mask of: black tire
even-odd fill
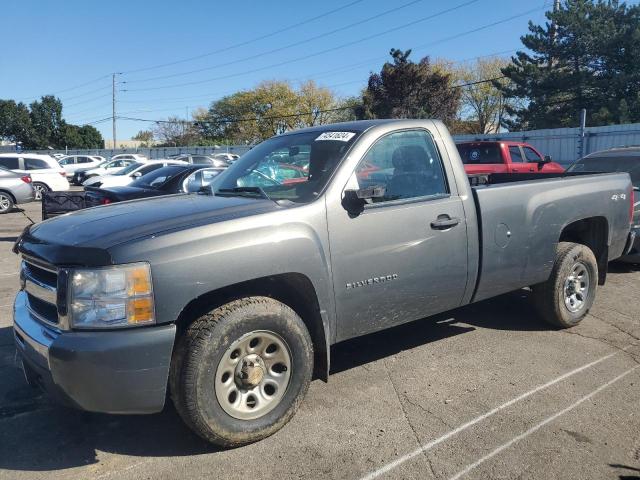
[[[191,429],[208,442],[224,447],[235,447],[255,442],[271,435],[284,426],[294,415],[306,394],[313,371],[313,344],[304,322],[291,308],[268,297],[250,297],[233,301],[217,308],[194,321],[179,339],[173,357],[169,381],[171,398],[180,416]],[[284,341],[291,361],[288,383],[281,397],[272,409],[256,419],[239,419],[226,412],[217,396],[216,390],[219,367],[233,345],[256,332],[272,332]],[[238,381],[234,375],[230,381],[235,385]]]
[[[0,190],[0,214],[4,214],[9,212],[13,210],[15,203],[13,197],[8,193]]]
[[[570,242],[560,242],[557,248],[556,259],[549,279],[545,282],[532,287],[534,304],[541,317],[547,322],[557,327],[568,328],[575,326],[587,315],[595,299],[598,280],[598,267],[596,259],[591,249],[584,245]],[[576,276],[575,272],[585,272],[589,275]],[[585,290],[579,294],[575,293],[577,288]],[[576,294],[572,304],[571,293]],[[587,283],[583,282],[586,277]]]
[[[45,193],[50,191],[50,189],[46,184],[38,182],[34,182],[33,184],[34,192],[34,200],[37,201],[41,201],[42,199],[42,195]],[[40,192],[42,193],[38,193],[38,191]]]

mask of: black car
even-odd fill
[[[169,165],[155,170],[139,178],[127,186],[107,187],[103,188],[93,187],[85,187],[87,197],[90,197],[90,204],[108,204],[128,200],[172,194],[197,192],[208,185],[218,175],[225,169],[211,167],[204,165]]]
[[[631,263],[640,263],[640,147],[621,147],[592,153],[577,161],[568,168],[566,172],[625,172],[629,173],[634,189],[635,196],[633,217],[632,230],[636,232],[636,240],[629,254],[619,260]]]

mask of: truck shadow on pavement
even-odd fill
[[[100,463],[99,452],[142,457],[167,457],[197,455],[216,452],[216,448],[206,443],[185,427],[170,403],[163,412],[156,415],[115,416],[87,413],[56,406],[44,395],[26,385],[19,367],[14,361],[13,333],[10,327],[0,328],[0,469],[28,471],[58,470]],[[527,302],[528,292],[520,291],[434,317],[409,323],[390,329],[340,343],[332,348],[332,373],[348,370],[396,353],[482,328],[504,330],[517,330],[532,331],[549,329],[535,315]]]

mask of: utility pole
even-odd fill
[[[116,73],[113,73],[112,76],[112,127],[113,147],[115,150],[116,146]]]

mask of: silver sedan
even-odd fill
[[[34,200],[34,191],[32,181],[30,175],[21,173],[15,173],[0,167],[0,214],[9,213],[16,205],[30,202]]]

